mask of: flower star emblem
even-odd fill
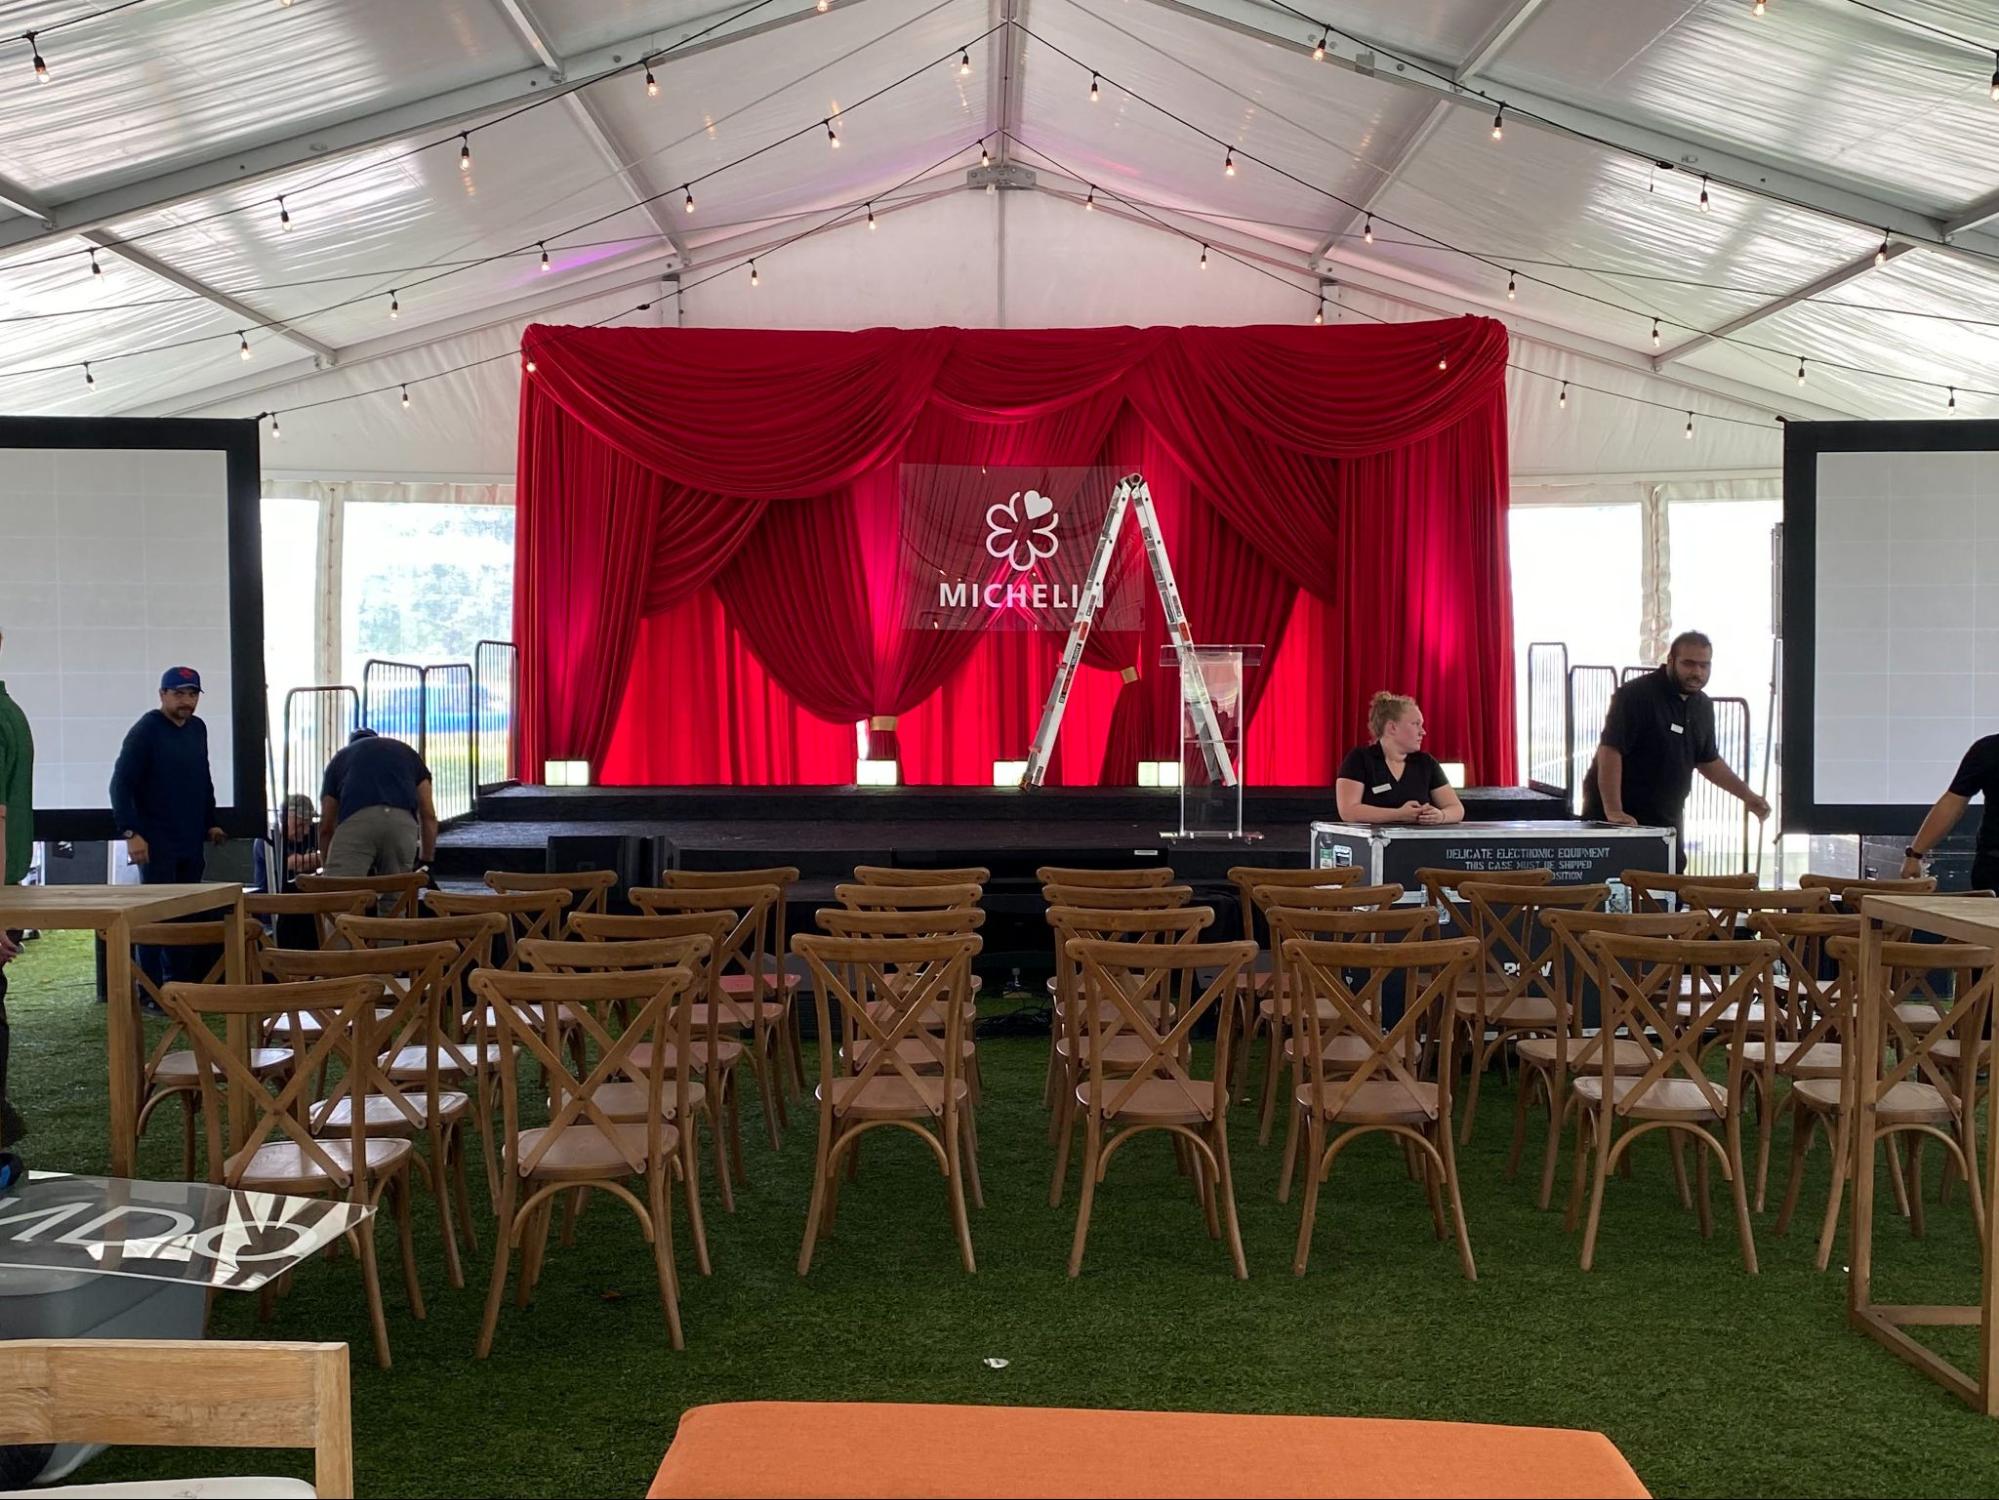
[[[991,557],[1008,561],[1015,571],[1024,571],[1034,566],[1036,561],[1052,558],[1059,546],[1055,532],[1060,518],[1051,499],[1030,488],[1014,494],[1008,501],[992,504],[985,515],[990,532],[985,547]]]

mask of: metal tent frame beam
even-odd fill
[[[1915,248],[1905,242],[1891,242],[1878,252],[1870,252],[1782,296],[1763,303],[1710,331],[1699,334],[1651,358],[1653,369],[1662,370],[1669,364],[1787,309],[1810,300],[1825,292],[1855,279],[1875,269],[1877,258],[1883,263],[1897,258]]]

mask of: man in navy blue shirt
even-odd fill
[[[158,710],[146,713],[126,735],[113,771],[110,794],[114,818],[144,884],[200,883],[205,873],[206,845],[223,843],[227,836],[218,823],[205,724],[196,714],[202,692],[200,675],[192,667],[172,667],[161,677]],[[148,948],[140,949],[140,965],[155,982],[192,977],[192,950]]]
[[[433,859],[439,826],[433,796],[431,772],[413,748],[397,740],[381,737],[372,729],[355,729],[348,744],[330,760],[323,779],[319,837],[325,875],[360,876],[407,873]]]

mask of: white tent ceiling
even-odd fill
[[[1779,415],[1937,416],[1998,414],[1999,111],[1987,84],[1999,28],[1996,0],[1771,0],[1759,19],[1748,0],[843,0],[463,0],[138,0],[0,0],[0,39],[37,29],[52,81],[36,85],[26,42],[0,40],[0,412],[293,414],[267,464],[333,474],[497,476],[510,470],[518,330],[533,319],[813,326],[1308,321],[1326,279],[1331,317],[1402,319],[1483,310],[1515,329],[1515,465],[1520,476],[1719,477],[1775,468]],[[998,166],[1034,174],[990,195],[967,183],[983,145]]]

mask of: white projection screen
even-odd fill
[[[1786,431],[1783,573],[1785,827],[1817,833],[1908,833],[1947,786],[1965,749],[1981,735],[1999,731],[1999,421],[1790,423]]]
[[[142,714],[157,707],[160,675],[171,666],[192,665],[202,675],[212,770],[224,828],[238,837],[262,833],[265,816],[262,764],[265,731],[257,425],[250,421],[0,418],[0,678],[28,716],[34,735],[36,836],[44,841],[110,838],[109,779],[123,736]]]

